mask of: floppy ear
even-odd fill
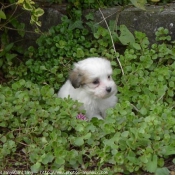
[[[71,83],[74,88],[78,88],[82,85],[83,79],[83,75],[80,70],[76,69],[77,70],[72,70],[69,75],[69,79]]]

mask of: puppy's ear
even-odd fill
[[[79,88],[83,83],[82,84],[83,80],[83,75],[80,70],[76,69],[77,70],[72,70],[69,75],[69,79],[71,83],[74,88]]]

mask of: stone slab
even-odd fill
[[[116,24],[119,25],[123,24],[126,25],[131,32],[134,33],[134,31],[140,31],[146,33],[149,39],[152,44],[155,40],[155,32],[159,27],[163,27],[169,29],[171,35],[173,40],[175,39],[175,3],[171,3],[171,4],[164,6],[147,6],[145,11],[139,9],[131,6],[128,7],[123,10],[122,7],[115,7],[111,8],[101,9],[107,21],[112,20],[116,20]],[[58,24],[61,23],[61,17],[65,14],[66,10],[65,5],[63,8],[56,6],[51,6],[47,8],[44,8],[45,12],[45,14],[39,19],[42,21],[42,25],[41,30],[43,32],[47,31],[50,27]],[[38,35],[30,32],[26,32],[24,39],[20,41],[24,43],[24,47],[28,48],[27,47],[35,43],[35,40],[40,36]],[[30,18],[29,14],[25,13],[19,18],[20,21],[25,23],[26,25],[26,30],[29,31],[33,31],[34,27],[30,25]],[[99,10],[90,10],[90,11],[94,13],[95,19],[96,22],[99,23],[105,27],[106,27],[105,23]],[[17,38],[14,32],[12,32],[11,36],[12,40],[16,40]],[[86,15],[89,10],[85,12],[86,13]]]
[[[121,11],[121,7],[116,7],[112,8],[104,9],[102,11],[107,21],[112,20],[117,20],[117,25],[121,25],[122,24],[126,25],[131,32],[134,33],[134,31],[140,31],[146,33],[150,41],[151,42],[155,42],[155,32],[159,27],[163,27],[168,29],[169,30],[173,40],[175,39],[175,5],[173,2],[171,5],[163,6],[147,6],[145,11],[132,7],[126,9]],[[95,12],[96,21],[101,23],[103,19],[101,13],[98,11]],[[103,21],[103,26],[105,26],[104,22]]]

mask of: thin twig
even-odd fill
[[[103,13],[99,7],[99,10],[103,18],[109,32],[111,39],[112,44],[114,49],[114,52],[117,53],[115,47],[112,35],[110,29],[106,20],[103,14]],[[124,75],[124,71],[122,67],[121,63],[118,57],[117,56],[117,60],[122,71],[122,75]]]
[[[97,23],[98,24],[102,23],[104,20],[105,18],[105,20],[117,13],[119,12],[117,11],[109,15],[102,20]]]
[[[16,6],[13,12],[9,18],[7,20],[0,28],[1,29],[7,25],[8,24],[15,13],[18,7],[19,6]]]
[[[161,95],[157,101],[158,102],[165,96],[165,92],[163,95]]]
[[[23,30],[24,29],[17,29],[5,26],[4,28],[11,30],[24,32],[27,33],[31,33],[36,34],[36,32]]]
[[[131,106],[138,112],[140,112],[138,108],[137,110],[137,107],[131,103]]]

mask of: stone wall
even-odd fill
[[[154,42],[155,36],[155,32],[159,27],[163,27],[169,29],[171,35],[173,40],[175,39],[175,4],[170,4],[172,5],[164,6],[147,6],[146,11],[140,10],[136,8],[132,8],[124,9],[126,10],[120,12],[120,8],[118,7],[108,9],[104,9],[103,12],[105,17],[110,16],[107,20],[114,20],[118,17],[116,16],[119,15],[118,20],[118,25],[125,24],[131,32],[134,33],[134,31],[140,31],[146,33],[146,34],[151,42]],[[95,12],[96,20],[98,21],[102,20],[101,13],[98,11]],[[111,16],[109,15],[114,14]]]
[[[117,25],[125,24],[128,28],[132,33],[137,30],[146,33],[146,34],[151,42],[154,42],[155,36],[155,32],[159,27],[163,27],[168,28],[173,39],[175,39],[175,3],[170,4],[172,5],[160,6],[148,6],[146,7],[146,11],[140,10],[134,7],[129,7],[121,11],[121,7],[116,7],[104,9],[101,9],[107,21],[112,20],[117,20]],[[46,8],[44,8],[45,14],[39,19],[43,22],[42,23],[41,31],[46,32],[51,26],[59,24],[61,21],[61,17],[66,14],[66,7],[64,6],[55,6],[51,6]],[[36,38],[40,36],[38,35],[30,32],[26,32],[25,37],[23,41],[21,41],[24,45],[26,47],[35,43]],[[30,21],[29,16],[26,12],[18,19],[26,24],[26,30],[28,31],[32,31],[33,29],[29,22]],[[101,14],[98,10],[96,11],[92,11],[94,14],[96,22],[101,23],[104,27],[105,25]],[[16,36],[13,34],[11,35],[13,39],[13,41]]]

